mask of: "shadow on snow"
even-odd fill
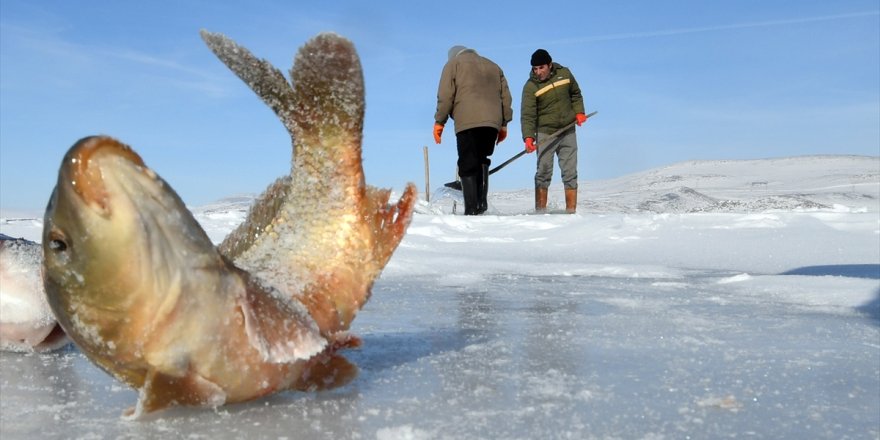
[[[831,265],[809,266],[793,269],[780,274],[782,275],[830,276],[836,276],[880,280],[880,265],[876,264],[851,264],[849,265]],[[866,315],[876,322],[874,324],[880,324],[880,289],[878,289],[873,300],[855,309]]]
[[[847,265],[831,265],[807,266],[790,270],[783,273],[780,275],[796,275],[819,276],[836,276],[871,279],[880,279],[880,264],[851,264]]]

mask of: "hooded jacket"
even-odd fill
[[[512,100],[506,79],[500,67],[490,60],[479,55],[472,49],[463,49],[455,55],[450,53],[451,57],[443,68],[438,88],[435,121],[444,126],[450,116],[454,121],[456,133],[476,127],[491,127],[497,129],[504,127],[512,120]]]
[[[550,134],[574,121],[576,113],[584,113],[584,105],[581,91],[577,82],[569,69],[554,62],[551,68],[551,72],[546,80],[540,81],[533,70],[523,88],[521,107],[521,126],[523,139],[530,137],[535,138],[537,133]]]

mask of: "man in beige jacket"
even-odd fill
[[[506,138],[508,123],[512,118],[511,96],[502,69],[490,60],[463,46],[453,46],[448,52],[448,61],[442,71],[438,88],[434,130],[434,141],[439,144],[445,124],[450,117],[454,120],[458,155],[458,171],[461,181],[465,207],[465,215],[480,215],[488,209],[487,201],[489,156],[493,154],[495,146]]]

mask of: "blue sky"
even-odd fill
[[[455,139],[449,132],[439,146],[431,138],[437,83],[449,46],[463,44],[501,65],[510,83],[515,117],[507,140],[496,148],[495,165],[521,151],[519,116],[521,88],[529,73],[529,56],[538,47],[547,49],[556,61],[571,68],[582,88],[587,108],[600,113],[578,131],[580,180],[605,179],[685,160],[708,159],[746,159],[814,154],[880,155],[880,4],[877,0],[809,1],[579,1],[566,3],[449,1],[440,3],[331,1],[302,3],[289,1],[38,1],[4,0],[0,3],[0,209],[42,209],[48,200],[63,153],[80,137],[105,133],[128,143],[193,207],[227,196],[261,192],[271,181],[289,171],[290,145],[288,134],[272,112],[210,52],[199,37],[199,29],[222,32],[287,73],[298,46],[320,31],[333,31],[353,40],[360,54],[366,80],[364,163],[368,184],[399,189],[409,180],[424,190],[423,146],[429,146],[432,191],[454,177]],[[526,156],[492,176],[491,189],[532,188],[534,156]]]

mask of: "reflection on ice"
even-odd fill
[[[748,430],[772,437],[805,438],[832,434],[868,439],[878,420],[876,324],[853,311],[830,314],[794,309],[783,303],[756,303],[717,282],[728,274],[705,274],[685,286],[668,286],[658,293],[652,279],[506,277],[489,277],[481,289],[432,286],[426,278],[380,279],[357,327],[365,346],[349,355],[362,370],[357,380],[338,390],[320,393],[285,393],[260,401],[226,407],[214,411],[176,409],[140,424],[120,421],[117,409],[135,396],[91,365],[73,348],[58,355],[2,355],[2,430],[13,437],[87,435],[114,437],[131,435],[226,436],[380,438],[415,435],[419,438],[561,438],[675,436],[684,431],[696,438],[714,438]]]

